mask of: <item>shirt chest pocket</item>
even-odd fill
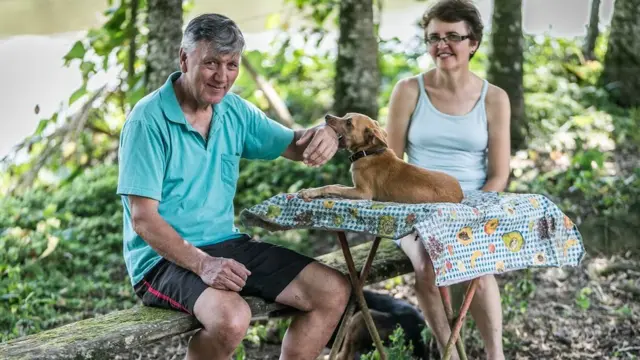
[[[230,190],[235,192],[236,188],[236,184],[239,176],[239,168],[240,156],[236,155],[228,154],[221,154],[221,173],[222,181],[226,189]]]

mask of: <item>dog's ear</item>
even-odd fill
[[[365,138],[367,143],[371,143],[372,145],[381,146],[387,146],[387,134],[385,130],[377,126],[373,127],[367,127],[365,130]]]

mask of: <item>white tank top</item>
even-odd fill
[[[464,115],[457,116],[443,113],[436,109],[430,101],[425,89],[422,73],[418,78],[419,88],[419,99],[410,120],[407,136],[406,152],[408,157],[408,162],[427,169],[441,171],[451,175],[458,179],[464,191],[480,189],[484,185],[487,175],[487,153],[488,135],[485,99],[488,87],[488,81],[484,80],[480,98],[471,111]]]

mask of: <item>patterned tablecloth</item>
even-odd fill
[[[493,274],[533,267],[547,267],[578,266],[585,253],[582,238],[576,226],[552,201],[541,195],[472,191],[466,193],[462,203],[406,204],[332,198],[316,199],[306,202],[295,194],[280,194],[241,212],[241,221],[247,226],[257,226],[272,231],[307,228],[312,229],[366,233],[392,239],[398,239],[417,230],[432,260],[436,274],[436,286],[445,286],[471,279],[486,274]]]

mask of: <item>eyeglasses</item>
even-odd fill
[[[440,37],[436,35],[431,35],[426,39],[426,43],[433,46],[439,44],[441,40],[444,41],[445,44],[449,44],[450,42],[454,43],[458,43],[466,39],[468,39],[471,37],[469,35],[449,34],[448,34],[444,37]]]

